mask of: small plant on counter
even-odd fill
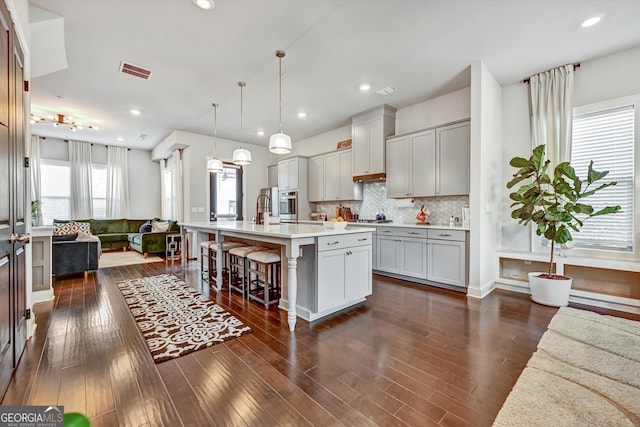
[[[38,214],[41,208],[41,201],[39,200],[32,200],[31,203],[31,212],[32,224],[33,226],[37,225],[37,220]]]
[[[595,217],[620,212],[621,206],[608,206],[596,211],[591,206],[580,201],[608,187],[616,185],[616,181],[596,184],[608,175],[609,171],[599,172],[593,169],[593,161],[590,162],[586,179],[581,181],[568,161],[560,163],[555,167],[552,178],[547,173],[550,161],[545,159],[545,145],[540,145],[534,148],[531,158],[514,157],[510,162],[511,167],[519,168],[507,185],[509,189],[523,181],[528,181],[510,194],[512,211],[511,216],[525,226],[532,222],[536,224],[536,235],[546,237],[551,243],[550,257],[547,278],[553,279],[564,277],[553,274],[554,243],[563,244],[573,240],[571,232],[579,232],[585,220]]]

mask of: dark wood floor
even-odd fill
[[[403,425],[420,426],[489,426],[532,353],[556,309],[531,303],[526,296],[498,290],[482,300],[468,299],[461,294],[374,276],[374,291],[363,306],[316,325],[299,320],[294,335],[288,332],[285,313],[246,302],[236,295],[229,301],[226,291],[210,297],[252,327],[253,333],[171,361],[155,365],[115,284],[119,280],[171,272],[207,294],[199,280],[196,262],[183,271],[179,264],[156,263],[103,269],[85,279],[81,275],[54,281],[56,301],[35,305],[37,329],[28,346],[2,405],[65,405],[65,412],[76,411],[89,415],[93,426],[335,426]]]

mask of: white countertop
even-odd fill
[[[41,237],[52,236],[54,231],[54,227],[52,226],[40,226],[36,227],[32,227],[31,232],[31,236],[36,237]]]
[[[262,225],[240,221],[221,221],[217,222],[186,222],[178,224],[188,229],[189,228],[214,231],[218,230],[244,233],[249,234],[293,239],[294,238],[314,237],[357,233],[364,232],[374,232],[377,230],[372,227],[347,228],[343,230],[333,229],[326,229],[320,226],[322,223],[318,221],[317,224],[292,224]]]
[[[428,225],[418,225],[414,223],[402,224],[404,223],[366,223],[348,222],[347,230],[350,226],[363,227],[393,227],[414,228],[418,228],[423,229],[427,228],[438,229],[445,229],[458,230],[469,231],[468,227],[457,226],[439,225],[434,224]],[[321,225],[323,221],[318,221],[307,220],[298,222],[308,224],[317,224]]]

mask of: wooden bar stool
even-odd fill
[[[244,299],[247,295],[248,286],[247,282],[248,276],[247,270],[248,266],[247,259],[247,255],[256,252],[269,250],[269,248],[257,246],[244,246],[242,247],[233,248],[229,250],[229,276],[228,280],[230,296],[232,289],[241,293]]]
[[[205,241],[200,243],[200,261],[201,279],[208,279],[208,275],[209,261],[208,262],[209,254],[209,249],[211,245],[216,245],[216,241]],[[208,260],[205,262],[205,258]]]
[[[222,277],[223,283],[217,284],[217,245],[214,241],[213,244],[209,246],[208,261],[209,283],[213,282],[218,290],[224,285],[225,273],[227,271],[229,263],[228,264],[229,250],[238,247],[248,246],[246,244],[238,242],[223,242],[222,245],[223,254],[222,259],[223,264],[222,267]]]
[[[280,294],[280,282],[281,260],[279,251],[273,250],[254,252],[247,255],[249,280],[248,281],[248,299],[263,303],[268,310],[270,304],[277,302]]]

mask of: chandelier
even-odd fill
[[[99,130],[99,127],[91,125],[85,124],[79,121],[74,121],[72,116],[66,116],[62,114],[50,115],[45,117],[37,116],[31,113],[31,118],[30,123],[33,124],[49,123],[56,127],[64,126],[68,128],[73,132],[87,128],[90,129]]]

